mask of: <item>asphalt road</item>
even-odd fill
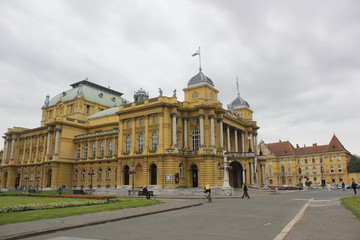
[[[104,240],[119,239],[155,239],[159,240],[194,239],[200,240],[205,239],[209,240],[214,239],[219,239],[223,240],[232,239],[274,239],[282,230],[297,214],[310,199],[314,199],[310,211],[306,211],[304,217],[309,216],[312,220],[321,214],[321,209],[316,207],[319,203],[331,210],[332,208],[330,203],[342,196],[352,196],[352,192],[348,191],[344,192],[340,190],[330,192],[324,191],[311,191],[291,193],[269,194],[254,194],[250,195],[251,199],[213,199],[213,203],[205,203],[200,206],[168,212],[139,217],[118,221],[48,234],[25,239],[79,240],[90,239],[100,239]],[[301,225],[301,221],[294,226],[294,233],[290,232],[286,240],[299,239],[304,228],[311,232],[316,226],[312,228],[305,224]],[[329,221],[333,221],[336,219],[324,219],[313,223],[325,225]],[[312,239],[339,239],[337,238],[321,238],[321,232]],[[349,215],[352,219],[354,217],[349,211]],[[336,207],[343,208],[335,203]]]

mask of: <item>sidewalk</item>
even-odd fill
[[[141,216],[157,213],[192,207],[201,205],[203,201],[199,200],[177,200],[174,199],[170,200],[162,200],[166,203],[146,207],[123,209],[119,210],[95,213],[51,219],[40,220],[28,222],[11,224],[0,226],[0,240],[17,239],[27,237],[63,230],[104,223],[124,219]]]

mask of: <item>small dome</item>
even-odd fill
[[[235,99],[235,100],[231,102],[230,106],[234,108],[235,109],[237,109],[245,107],[250,108],[250,105],[247,103],[249,102],[247,102],[239,96]]]
[[[187,86],[190,87],[191,87],[204,84],[205,83],[211,85],[213,88],[214,86],[213,81],[202,73],[201,68],[199,72],[199,73],[190,79]]]

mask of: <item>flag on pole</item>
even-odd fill
[[[196,53],[192,54],[192,57],[194,57],[198,55],[200,55],[200,48]]]

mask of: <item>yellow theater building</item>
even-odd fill
[[[349,175],[347,171],[347,164],[350,159],[350,153],[346,150],[337,137],[334,134],[328,145],[322,145],[314,144],[311,146],[307,146],[301,147],[297,144],[295,148],[289,141],[282,141],[265,144],[262,140],[259,147],[267,159],[266,172],[267,184],[275,186],[284,186],[282,185],[294,186],[301,183],[305,184],[305,181],[310,181],[312,182],[311,186],[325,186],[328,184],[334,185],[343,182],[350,183]]]
[[[240,94],[224,109],[218,98],[218,92],[212,80],[204,75],[200,67],[199,72],[188,81],[187,85],[183,90],[185,101],[178,101],[175,89],[172,96],[163,96],[161,88],[157,97],[149,98],[149,94],[142,89],[135,93],[133,102],[124,99],[122,93],[96,84],[87,80],[80,81],[71,85],[72,89],[63,91],[51,99],[47,95],[42,111],[41,123],[39,127],[31,129],[20,127],[9,128],[4,135],[4,150],[0,170],[0,187],[9,189],[39,186],[43,188],[71,187],[76,188],[84,187],[117,189],[147,186],[154,187],[201,187],[207,183],[216,187],[227,187],[240,188],[245,183],[251,185],[265,185],[265,158],[258,154],[257,132],[259,128],[253,118],[253,113],[248,103],[241,98]]]

